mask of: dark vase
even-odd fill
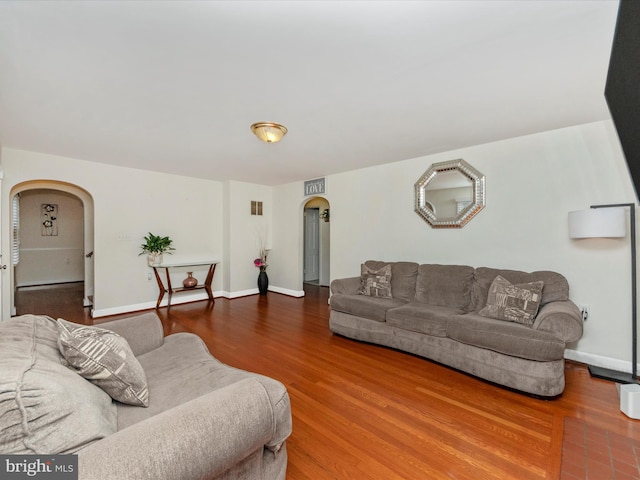
[[[259,274],[258,276],[257,283],[260,295],[266,295],[268,290],[269,280],[267,274],[265,270],[261,269]]]

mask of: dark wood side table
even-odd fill
[[[165,293],[168,294],[168,302],[167,306],[171,306],[171,300],[173,293],[198,290],[203,289],[206,291],[209,301],[215,302],[211,286],[218,260],[203,260],[201,261],[165,262],[161,264],[152,266],[159,289],[159,296],[157,301],[156,308],[159,308],[161,302],[164,297]],[[190,288],[178,287],[172,287],[170,273],[171,268],[179,268],[181,267],[208,267],[208,272],[204,283],[195,286]],[[158,270],[165,269],[166,285],[164,283]]]

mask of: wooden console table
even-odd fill
[[[168,294],[168,306],[170,306],[173,293],[203,289],[206,291],[209,301],[215,302],[211,286],[218,260],[204,260],[202,261],[187,261],[165,262],[161,264],[152,266],[159,289],[159,296],[157,301],[156,308],[159,308],[161,302],[165,294]],[[199,284],[194,287],[186,288],[181,286],[176,288],[172,287],[170,273],[170,268],[189,267],[202,267],[208,265],[208,272],[205,280],[203,284]],[[164,283],[158,271],[160,269],[165,269],[166,285]]]

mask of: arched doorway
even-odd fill
[[[11,215],[11,234],[12,254],[10,274],[11,282],[11,313],[15,315],[15,292],[17,287],[78,281],[83,281],[83,306],[93,305],[94,282],[93,245],[94,241],[93,200],[90,194],[80,187],[63,182],[43,180],[22,182],[11,189],[10,198],[12,202]]]
[[[330,277],[329,273],[330,257],[330,205],[327,199],[323,197],[313,197],[305,203],[303,211],[303,283],[325,286],[329,286]]]

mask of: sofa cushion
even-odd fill
[[[398,307],[387,310],[387,324],[410,331],[441,337],[446,337],[446,325],[452,316],[465,313],[463,310],[417,302],[411,302],[411,303]]]
[[[452,339],[466,344],[495,351],[507,355],[537,361],[553,361],[563,359],[564,355],[565,343],[551,333],[535,330],[520,324],[481,316],[474,312],[451,318],[447,325],[447,336]]]
[[[123,403],[147,407],[149,403],[148,389],[145,373],[125,339],[119,335],[111,331],[96,327],[76,324],[62,319],[57,320],[59,332],[58,346],[69,367],[83,377],[100,387],[114,399]]]
[[[416,301],[432,305],[451,307],[450,308],[466,310],[470,304],[472,283],[474,271],[473,267],[467,266],[426,264],[418,266],[418,272],[416,286]]]
[[[514,285],[499,275],[494,280],[489,290],[487,302],[485,307],[481,309],[478,313],[483,316],[504,320],[511,321],[532,327],[539,307],[544,284],[541,281],[524,284]]]
[[[361,266],[361,282],[359,294],[367,296],[386,298],[392,298],[391,285],[392,274],[390,265],[386,265],[379,269],[374,270],[363,264]]]
[[[418,264],[413,262],[406,262],[402,261],[394,262],[386,262],[370,260],[364,262],[366,266],[372,269],[377,270],[386,265],[391,265],[391,293],[393,298],[403,300],[407,302],[414,300],[415,296],[416,280],[418,269]]]
[[[103,391],[63,365],[57,343],[58,329],[55,320],[44,316],[25,315],[0,321],[0,432],[0,454],[64,454],[73,453],[92,443],[116,432],[117,412],[112,399]]]
[[[182,332],[167,336],[161,347],[138,357],[147,374],[152,401],[149,407],[144,409],[124,404],[118,404],[118,430],[123,429],[216,390],[220,389],[248,378],[255,379],[264,386],[271,403],[274,422],[274,432],[266,446],[276,452],[291,432],[291,414],[289,396],[283,384],[272,378],[228,366],[213,357],[200,337],[194,334]],[[215,445],[211,448],[224,449],[224,445]]]
[[[484,267],[475,268],[470,311],[479,311],[486,305],[489,289],[495,278],[499,275],[513,284],[521,284],[542,281],[544,285],[540,306],[542,306],[554,301],[564,301],[569,300],[569,286],[565,277],[559,273],[548,271],[538,271],[530,273],[520,271],[496,269]]]
[[[331,309],[337,311],[350,314],[355,316],[362,317],[380,322],[385,322],[387,310],[391,308],[398,307],[407,303],[402,300],[394,298],[390,299],[386,298],[372,297],[361,295],[349,295],[337,294],[331,296]]]

